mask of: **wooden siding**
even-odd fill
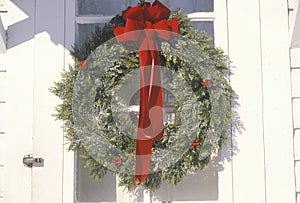
[[[300,203],[300,48],[292,48],[290,52],[291,54],[291,71],[292,93],[292,97],[293,115],[294,137],[294,147],[295,167],[295,171],[296,189],[297,203]]]

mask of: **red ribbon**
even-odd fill
[[[136,185],[136,180],[139,180],[139,184],[141,184],[147,176],[150,164],[152,149],[152,141],[162,139],[164,127],[163,123],[162,100],[162,91],[160,73],[160,69],[155,66],[160,66],[160,55],[157,42],[154,38],[160,38],[164,40],[169,40],[170,36],[170,32],[178,33],[178,19],[166,20],[170,13],[170,10],[157,0],[151,6],[149,2],[145,2],[145,6],[140,6],[130,7],[122,12],[123,17],[127,25],[114,28],[114,33],[119,43],[129,41],[134,41],[139,43],[139,48],[140,78],[140,103],[139,118],[136,145],[136,152],[134,178],[134,185]],[[133,31],[143,30],[138,32],[133,32]]]

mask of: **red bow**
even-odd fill
[[[165,40],[169,40],[171,31],[174,34],[178,33],[178,19],[166,20],[170,13],[170,10],[157,0],[151,6],[149,2],[145,2],[145,6],[140,6],[130,7],[122,12],[123,17],[126,21],[126,25],[123,27],[114,27],[114,33],[119,43],[129,41],[134,41],[139,43],[140,82],[140,104],[138,128],[137,134],[136,145],[135,172],[134,173],[134,186],[136,183],[136,179],[138,179],[140,185],[147,176],[150,163],[152,148],[152,141],[162,139],[164,126],[163,123],[162,100],[162,91],[160,74],[160,70],[156,66],[160,66],[160,55],[157,42],[154,38],[159,38]],[[137,30],[143,30],[142,32]]]

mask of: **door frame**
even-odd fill
[[[233,194],[232,170],[231,155],[232,157],[231,142],[227,148],[219,152],[218,182],[218,195],[219,199],[215,201],[199,201],[199,203],[228,203],[233,201],[232,192]],[[225,1],[214,0],[214,10],[213,14],[208,12],[207,15],[199,13],[192,14],[188,17],[192,17],[197,18],[194,20],[205,20],[209,19],[214,21],[214,38],[216,46],[220,47],[224,50],[225,54],[228,54],[228,38],[227,15],[227,2]],[[64,203],[76,202],[76,158],[75,153],[71,151],[69,153],[67,150],[68,145],[65,145],[64,158],[63,157],[64,162],[63,183],[63,197]],[[76,0],[66,0],[66,21],[65,34],[66,42],[65,47],[67,50],[71,50],[71,46],[75,43],[76,37],[75,30],[76,32],[76,23],[91,22],[100,22],[97,18],[93,17],[76,17]],[[65,69],[68,69],[69,64],[73,64],[72,59],[68,53],[66,53],[65,58]],[[108,20],[104,18],[104,21]],[[67,143],[67,140],[64,141]]]

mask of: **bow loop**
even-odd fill
[[[157,8],[157,11],[152,13],[152,20],[157,21],[164,19],[165,19],[170,15],[171,11],[165,6],[160,2],[156,0],[153,4],[152,7]]]

